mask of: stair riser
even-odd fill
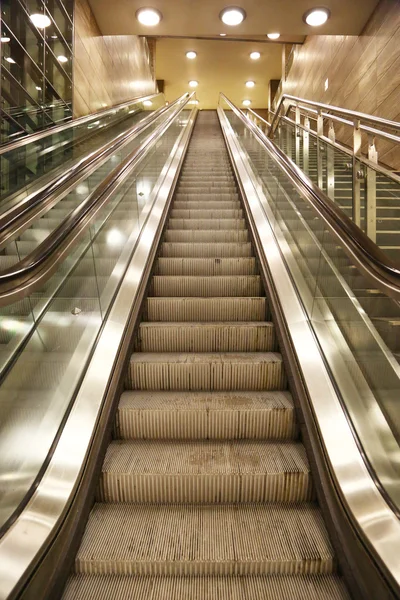
[[[165,242],[177,243],[239,243],[248,242],[249,239],[248,230],[216,230],[212,231],[200,230],[167,230],[165,233]]]
[[[154,276],[150,286],[149,295],[159,297],[249,297],[260,296],[262,292],[261,280],[259,276],[236,276],[206,277],[196,276],[192,277],[182,276],[178,277],[168,276]]]
[[[148,321],[179,322],[198,321],[206,322],[219,321],[264,321],[269,319],[269,310],[265,298],[220,298],[214,297],[208,298],[150,298],[147,299],[147,310],[145,316]]]
[[[252,248],[250,243],[233,244],[215,243],[205,244],[163,243],[161,247],[161,257],[172,257],[213,258],[244,257],[253,257]]]
[[[244,230],[246,226],[244,219],[205,219],[207,218],[199,219],[193,219],[195,218],[186,219],[170,218],[168,224],[168,229],[173,230],[205,230],[208,232],[212,230]]]
[[[172,364],[168,363],[146,364],[131,363],[126,384],[126,389],[139,390],[155,390],[206,391],[210,390],[223,391],[236,391],[284,390],[288,387],[282,363],[279,361],[275,363],[263,364],[221,364],[215,363],[194,365],[190,364]]]
[[[169,276],[193,276],[197,275],[202,276],[222,276],[245,275],[257,275],[257,270],[256,263],[254,258],[199,258],[159,258],[156,267],[155,274]]]
[[[270,475],[266,474],[254,475],[239,474],[235,475],[183,475],[102,473],[97,494],[97,502],[161,503],[165,504],[184,503],[209,504],[216,503],[304,502],[311,501],[314,497],[310,474],[285,472],[287,473]]]

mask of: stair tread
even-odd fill
[[[303,444],[295,441],[245,440],[216,441],[204,440],[115,440],[108,446],[102,470],[104,472],[118,472],[128,474],[198,474],[219,474],[223,475],[264,473],[269,474],[311,473]]]
[[[182,392],[126,391],[121,396],[118,411],[131,410],[163,411],[167,408],[174,412],[182,410],[206,411],[240,411],[244,410],[249,411],[294,410],[293,401],[290,393],[282,391],[260,392]]]
[[[195,566],[201,571],[207,564],[228,574],[245,573],[246,564],[254,571],[256,564],[265,572],[291,573],[331,572],[334,564],[334,553],[318,507],[307,502],[299,505],[283,504],[245,504],[223,505],[177,504],[179,505],[96,503],[93,508],[76,559],[76,570],[90,572],[92,564],[95,572],[100,569],[103,574],[115,572],[128,573],[136,567],[143,574],[167,571],[172,574],[171,563],[177,568]]]
[[[140,324],[140,328],[180,328],[184,327],[189,328],[205,328],[214,329],[219,328],[223,329],[228,327],[235,328],[261,328],[270,329],[275,327],[272,321],[250,321],[246,322],[240,321],[211,321],[213,322],[205,321],[178,321],[174,322],[170,321],[161,322],[161,321],[156,322],[142,321]]]
[[[274,352],[266,352],[220,353],[216,352],[212,353],[143,353],[138,352],[131,355],[131,363],[162,363],[185,364],[192,365],[204,363],[229,364],[242,364],[244,363],[257,364],[282,362],[282,357],[280,353]]]
[[[121,600],[179,600],[313,600],[350,600],[342,578],[337,575],[292,575],[244,576],[231,578],[220,576],[186,577],[166,576],[166,577],[99,575],[84,575],[80,574],[70,577],[62,600],[109,600],[117,598]]]

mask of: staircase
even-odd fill
[[[257,265],[216,113],[204,112],[199,115],[179,181],[151,283],[144,318],[141,322],[115,421],[114,436],[107,450],[94,505],[62,600],[206,599],[211,600],[349,600],[349,595],[336,569],[335,556],[316,501],[308,460],[298,432],[292,397],[288,391],[285,371]]]

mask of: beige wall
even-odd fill
[[[100,110],[142,95],[154,92],[155,86],[148,60],[148,53],[146,40],[133,35],[107,36],[102,36],[87,0],[75,0],[74,79],[73,102],[75,118],[80,116]]]
[[[398,121],[400,120],[400,0],[381,0],[377,8],[360,36],[309,36],[303,46],[297,47],[293,64],[283,88],[286,93],[376,115]],[[387,144],[378,142],[379,159],[395,168],[400,170],[400,153]],[[338,136],[345,142],[350,143],[348,131],[341,131]],[[326,79],[330,80],[328,90],[324,89]]]

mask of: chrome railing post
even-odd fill
[[[297,126],[300,125],[300,118],[301,120],[300,109],[299,107],[296,103],[295,112],[295,121],[296,125],[295,130],[295,161],[297,165],[299,165],[300,157],[300,137],[301,133],[300,128]]]
[[[359,174],[360,174],[360,162],[358,158],[361,154],[362,135],[360,127],[360,120],[354,120],[353,135],[353,153],[352,170],[353,192],[353,199],[352,214],[354,223],[360,227],[361,219],[361,209],[360,192],[361,186]]]
[[[367,167],[366,184],[366,232],[368,236],[372,241],[376,242],[376,170],[371,168]],[[371,135],[368,141],[368,159],[372,162],[376,164],[378,163],[378,154],[375,142],[375,136]]]
[[[305,129],[303,129],[303,169],[308,176],[309,172],[309,144],[310,136],[309,132],[310,128],[310,120],[308,116],[305,116],[304,123]]]
[[[327,147],[327,194],[333,201],[335,198],[335,164],[334,166],[335,154],[334,147],[329,145]],[[334,125],[332,120],[329,120],[329,127],[328,136],[333,145],[335,142],[335,134]]]
[[[317,179],[318,183],[317,184],[320,189],[323,189],[323,166],[322,153],[320,139],[323,134],[323,127],[324,123],[321,109],[320,111],[319,109],[317,119]]]

